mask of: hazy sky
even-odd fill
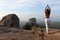
[[[14,14],[18,15],[18,16],[22,22],[23,19],[23,21],[26,20],[26,22],[29,18],[34,17],[38,18],[37,19],[37,20],[41,20],[39,21],[44,20],[44,11],[47,4],[49,4],[49,5],[51,9],[51,20],[57,21],[55,20],[59,21],[60,19],[59,20],[60,16],[60,0],[0,0],[0,20],[3,16],[7,15],[11,13],[16,13]]]

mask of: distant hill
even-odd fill
[[[55,28],[60,29],[60,22],[58,21],[56,21],[52,23],[49,27],[51,28]],[[39,24],[41,28],[45,28],[45,23],[43,22],[38,22],[38,24]],[[22,27],[28,22],[22,21],[20,23],[21,26],[19,27]]]
[[[60,22],[56,21],[54,23],[53,21],[51,25],[48,26],[51,28],[55,28],[60,29]],[[39,22],[41,23],[37,23],[43,28],[45,28],[45,23],[43,22]]]

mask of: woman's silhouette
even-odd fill
[[[48,26],[50,23],[50,18],[49,20],[50,16],[51,10],[49,6],[47,4],[47,7],[45,9],[45,20],[46,32],[48,35]]]

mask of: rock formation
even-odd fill
[[[23,28],[23,29],[30,30],[31,30],[32,25],[28,23],[26,23],[24,27]]]
[[[5,27],[14,27],[19,28],[19,18],[14,14],[10,14],[4,17],[3,18],[1,21],[1,25]]]
[[[36,21],[36,18],[30,18],[28,24],[27,22],[23,28],[24,29],[31,30],[33,26],[38,27],[38,25]]]
[[[29,23],[33,26],[38,26],[36,18],[30,18],[29,21]]]

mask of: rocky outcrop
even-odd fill
[[[30,30],[31,30],[32,25],[28,23],[26,23],[24,27],[23,28],[23,29]]]
[[[38,26],[36,18],[30,18],[29,20],[29,24],[31,24],[33,26]]]
[[[1,21],[1,25],[5,27],[14,27],[19,28],[19,22],[20,22],[18,17],[16,17],[18,16],[14,14],[10,14],[4,17],[3,18]]]
[[[38,27],[38,25],[36,21],[36,18],[30,18],[28,24],[27,22],[23,28],[24,29],[31,30],[33,26],[36,27]]]

